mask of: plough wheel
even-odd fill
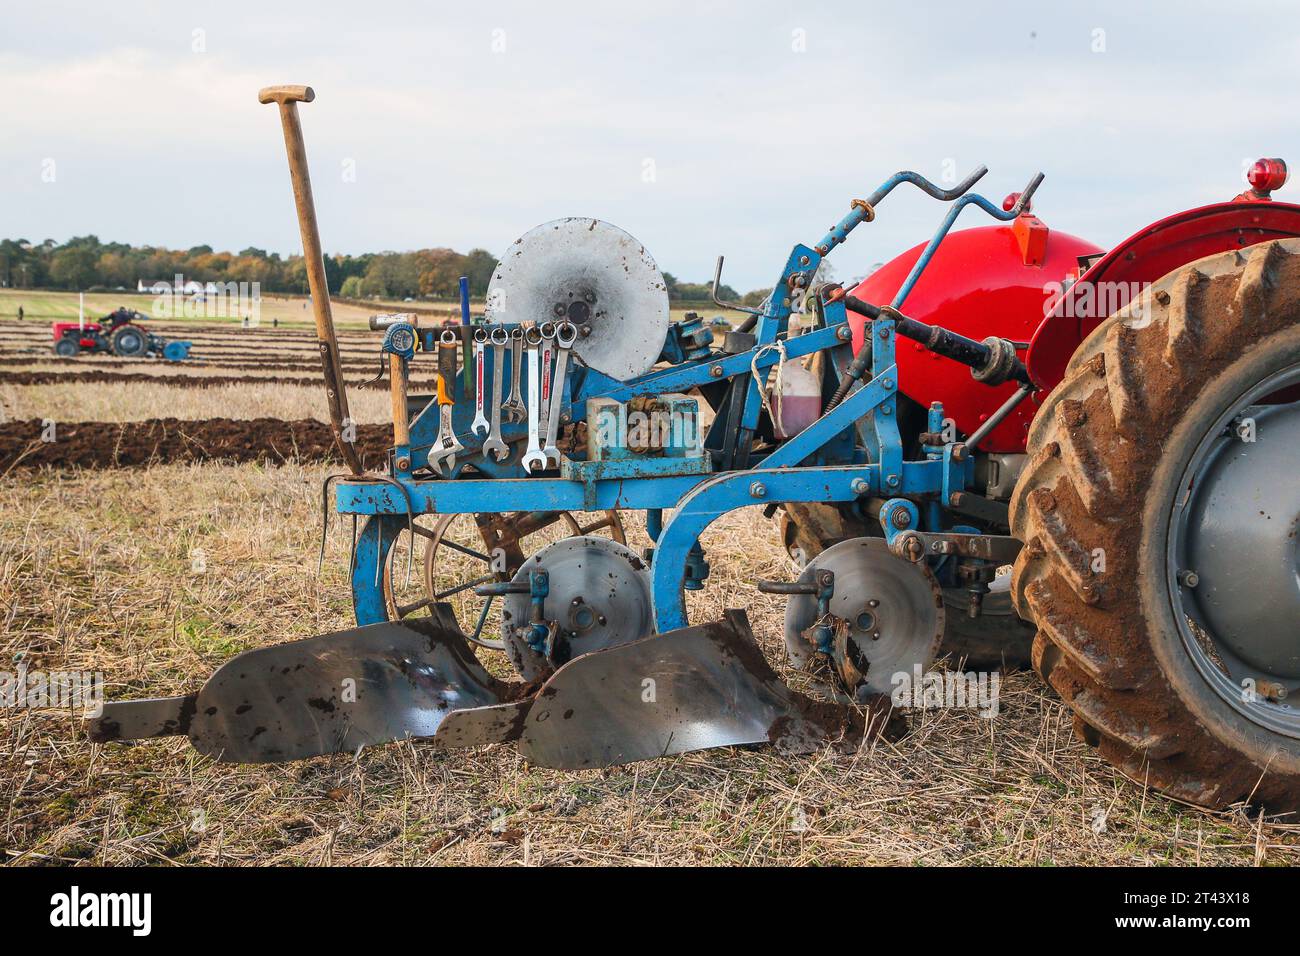
[[[462,627],[473,642],[496,651],[505,649],[499,639],[481,637],[485,633],[495,633],[495,627],[485,626],[495,599],[478,597],[472,589],[480,584],[509,580],[527,558],[544,543],[558,538],[605,532],[617,543],[626,544],[625,531],[619,511],[611,510],[590,515],[584,524],[576,514],[566,511],[462,514],[439,515],[429,528],[416,521],[413,532],[426,541],[419,571],[424,592],[417,597],[402,593],[401,583],[406,573],[407,550],[396,545],[391,549],[383,586],[390,621],[425,612],[435,602],[451,602]],[[539,534],[538,546],[525,548],[523,541]],[[562,525],[564,534],[541,534],[557,525]]]
[[[1065,380],[1043,404],[1030,430],[1031,461],[1012,496],[1012,530],[1025,544],[1014,569],[1012,596],[1021,615],[1036,621],[1033,666],[1073,709],[1076,733],[1129,778],[1194,804],[1218,808],[1242,801],[1276,813],[1300,808],[1300,577],[1296,539],[1300,509],[1300,242],[1289,238],[1209,257],[1166,276],[1085,340],[1070,363]]]
[[[971,619],[966,612],[968,600],[965,589],[954,588],[943,591],[946,609],[944,634],[938,652],[939,656],[948,656],[955,664],[975,670],[1012,668],[1019,669],[1029,666],[1034,628],[1015,613],[1005,589],[994,591],[984,598],[982,614]],[[880,531],[830,505],[818,504],[785,504],[777,517],[782,544],[793,561],[801,568],[830,546],[849,538],[866,535],[879,536]]]

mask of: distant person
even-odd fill
[[[24,321],[24,309],[22,305],[19,305],[17,312],[17,317],[19,321]]]

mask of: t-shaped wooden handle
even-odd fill
[[[263,88],[258,95],[258,99],[261,104],[277,103],[282,104],[293,102],[312,102],[315,97],[314,91],[311,87],[303,85],[277,85]]]
[[[316,217],[300,119],[297,108],[297,102],[311,103],[315,93],[309,86],[279,85],[262,89],[257,97],[262,104],[276,103],[279,108],[304,252],[304,262],[311,295],[331,419],[331,428],[342,456],[354,474],[362,474],[363,467],[354,445],[345,438],[345,430],[350,421],[345,383],[343,379],[324,268],[324,260]]]

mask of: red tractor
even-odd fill
[[[98,322],[84,324],[68,322],[55,322],[52,327],[55,353],[63,357],[74,357],[84,352],[102,352],[128,358],[135,358],[163,354],[165,343],[161,338],[147,331],[137,323],[147,318],[142,313],[121,307]]]
[[[995,335],[1016,343],[1033,383],[1017,403],[1018,382],[989,387],[920,342],[899,342],[900,426],[924,444],[927,408],[938,400],[956,433],[975,454],[979,496],[963,491],[946,504],[978,525],[1006,529],[1023,544],[1011,575],[982,594],[978,588],[947,588],[944,649],[979,664],[1028,662],[1073,710],[1076,734],[1131,778],[1193,803],[1215,807],[1246,799],[1276,808],[1300,806],[1300,554],[1300,453],[1300,323],[1300,206],[1270,198],[1288,179],[1282,159],[1260,159],[1248,172],[1249,189],[1226,202],[1189,209],[1152,223],[1107,251],[1048,226],[1026,208],[1009,224],[961,230],[948,235],[907,303],[907,315],[929,326],[980,339]],[[806,560],[847,538],[880,532],[850,507],[788,504],[783,517],[786,548]],[[875,271],[849,294],[864,302],[890,302],[925,250],[920,244]],[[852,315],[858,349],[867,319]],[[1009,503],[1000,520],[987,506]]]

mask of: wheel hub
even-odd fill
[[[1202,440],[1188,464],[1171,514],[1167,578],[1182,643],[1200,674],[1222,699],[1254,723],[1290,736],[1300,736],[1300,713],[1293,702],[1300,690],[1300,552],[1300,483],[1300,400],[1300,365],[1293,365],[1268,376],[1227,408]]]
[[[828,606],[835,625],[829,656],[841,685],[856,696],[891,693],[895,673],[912,674],[914,666],[929,667],[944,631],[944,612],[940,589],[927,568],[894,557],[883,539],[862,537],[840,542],[817,556],[801,572],[799,583],[811,583],[820,570],[834,572],[834,593]],[[808,636],[819,622],[817,597],[809,594],[796,594],[787,602],[785,637],[788,654],[795,664],[804,668],[816,658],[817,649]]]
[[[1254,408],[1219,444],[1199,476],[1188,511],[1187,559],[1195,576],[1192,597],[1213,634],[1249,666],[1269,676],[1300,679],[1300,545],[1296,531],[1300,521],[1300,453],[1300,403]]]
[[[527,593],[507,595],[503,610],[502,635],[512,662],[525,679],[534,680],[579,655],[637,640],[654,632],[649,578],[644,564],[629,548],[606,537],[578,536],[556,541],[524,561],[512,580],[525,585],[534,571],[547,571],[550,587],[543,603],[544,618],[556,625],[552,647],[538,651],[520,625],[530,621],[534,608]]]

